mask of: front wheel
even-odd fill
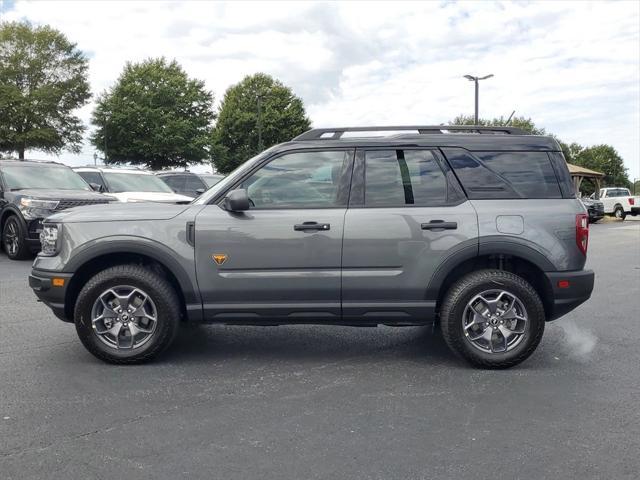
[[[498,270],[481,270],[467,275],[456,282],[446,294],[440,311],[441,327],[444,338],[449,348],[475,366],[487,368],[506,368],[519,364],[532,354],[541,340],[546,320],[543,306],[539,296],[533,287],[522,278],[512,273]]]
[[[136,265],[119,265],[107,269],[98,273],[88,281],[79,294],[74,311],[74,319],[78,336],[87,350],[98,358],[109,363],[124,364],[140,363],[151,359],[168,347],[172,342],[178,330],[181,309],[178,296],[169,282],[160,274],[149,268]]]
[[[2,244],[9,259],[14,260],[21,260],[29,258],[30,252],[25,239],[26,235],[22,224],[16,215],[12,215],[7,218],[4,224],[2,231]]]

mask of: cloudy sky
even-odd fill
[[[586,144],[611,143],[624,158],[632,179],[640,176],[640,1],[595,2],[493,2],[485,1],[463,2],[436,1],[413,3],[387,2],[323,3],[241,3],[133,1],[42,1],[0,0],[2,20],[26,19],[36,24],[49,24],[62,31],[90,57],[90,79],[94,95],[111,86],[126,62],[157,56],[175,57],[192,76],[203,79],[219,101],[226,88],[246,75],[262,70],[280,79],[302,97],[314,126],[409,124],[441,124],[462,113],[473,114],[473,84],[462,78],[466,74],[483,75],[491,73],[496,76],[481,83],[480,116],[525,115],[566,141]],[[75,164],[92,161],[93,148],[87,145],[81,155],[62,154],[62,161]],[[92,108],[90,104],[78,113],[87,122]],[[30,156],[45,157],[40,152]]]

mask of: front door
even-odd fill
[[[256,170],[250,173],[233,187],[247,189],[252,208],[243,212],[228,212],[218,204],[206,205],[196,217],[195,232],[196,269],[206,320],[227,323],[294,323],[339,321],[341,317],[341,280],[340,275],[343,231],[353,159],[353,150],[308,150],[282,154],[268,160]]]

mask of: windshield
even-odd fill
[[[49,189],[72,190],[91,190],[88,184],[74,171],[64,166],[38,165],[36,164],[27,164],[18,166],[4,166],[2,170],[5,182],[9,190],[30,189]]]
[[[104,177],[109,186],[109,191],[113,193],[130,192],[151,192],[174,193],[170,187],[159,178],[154,175],[123,172],[104,172]]]
[[[200,175],[203,180],[204,180],[208,187],[211,187],[216,184],[225,177],[222,175]]]

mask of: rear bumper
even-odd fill
[[[571,311],[589,299],[593,290],[595,277],[594,271],[589,270],[582,270],[578,271],[556,272],[545,272],[553,293],[553,302],[547,320],[554,320],[562,316]]]
[[[73,318],[68,318],[65,313],[65,304],[66,292],[70,281],[73,274],[67,273],[51,272],[33,269],[29,277],[29,285],[33,290],[38,299],[48,306],[58,318],[66,322],[73,322]],[[64,279],[64,286],[53,286],[53,278],[59,279]]]
[[[630,211],[632,215],[636,215],[640,214],[640,206],[633,206]]]

